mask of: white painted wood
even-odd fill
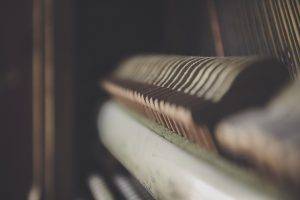
[[[220,170],[205,162],[189,154],[151,131],[133,119],[117,105],[111,101],[104,104],[100,111],[98,121],[98,125],[100,137],[103,143],[120,162],[144,185],[155,198],[160,199],[184,199],[188,200],[199,199],[215,199],[219,200],[224,199],[270,199],[270,197],[251,188]]]

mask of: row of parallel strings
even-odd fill
[[[217,5],[220,24],[221,33],[224,45],[225,55],[229,56],[254,55],[252,54],[265,55],[275,57],[288,66],[292,78],[295,78],[299,72],[300,66],[300,1],[296,0],[225,0],[221,1],[216,1]]]

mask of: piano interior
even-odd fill
[[[0,8],[1,32],[0,74],[1,140],[1,199],[100,199],[300,199],[300,177],[300,0],[154,0],[150,1],[140,0],[123,1],[119,0],[6,0]]]

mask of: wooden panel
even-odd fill
[[[1,2],[0,13],[0,23],[1,27],[0,36],[0,108],[0,124],[1,129],[0,148],[1,169],[0,173],[1,179],[1,199],[25,199],[30,189],[32,174],[32,139],[31,135],[32,129],[32,108],[31,104],[32,96],[31,76],[32,52],[32,0],[26,1],[9,0]]]

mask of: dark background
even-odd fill
[[[2,199],[23,199],[30,189],[32,176],[32,105],[31,107],[32,95],[31,71],[32,63],[32,1],[12,1],[5,1],[1,2],[0,15],[0,102],[0,174],[1,179],[0,184],[0,194]]]
[[[96,127],[96,114],[102,101],[106,98],[106,94],[99,88],[99,80],[109,74],[117,65],[122,60],[131,55],[145,53],[185,54],[186,55],[214,55],[213,46],[210,30],[206,1],[197,1],[197,0],[186,2],[178,0],[174,1],[162,0],[144,1],[137,0],[125,1],[109,1],[90,0],[86,1],[77,1],[75,16],[76,57],[75,80],[75,109],[76,115],[75,160],[76,171],[80,174],[79,179],[81,188],[84,188],[84,180],[89,172],[101,168],[105,168],[103,160],[110,160],[103,155],[104,149],[99,143]]]
[[[155,0],[151,1],[133,0],[129,1],[117,0],[54,0],[54,15],[55,31],[54,37],[55,51],[56,75],[55,84],[58,91],[56,100],[57,122],[58,129],[64,127],[66,112],[72,113],[72,137],[58,136],[57,149],[65,152],[72,151],[71,163],[65,164],[58,164],[57,176],[63,175],[70,170],[72,178],[71,190],[72,196],[86,196],[86,177],[90,172],[109,173],[107,167],[115,162],[101,145],[97,135],[96,124],[96,116],[101,103],[107,98],[105,93],[99,88],[99,80],[109,74],[121,60],[131,55],[145,53],[160,53],[210,56],[214,55],[214,50],[208,16],[206,1],[191,0],[187,2],[179,0]],[[33,177],[32,164],[32,128],[32,83],[33,33],[33,20],[32,20],[34,1],[8,0],[1,3],[0,22],[1,29],[0,34],[0,99],[1,143],[0,147],[1,163],[1,197],[7,199],[26,199],[31,186]],[[69,90],[64,81],[72,78],[72,92],[60,92]],[[58,152],[56,162],[60,163],[65,158]],[[59,191],[64,192],[66,188],[60,186],[64,181],[60,181],[57,186]],[[66,95],[70,95],[67,102],[62,100]],[[71,62],[66,62],[65,56],[71,58]],[[63,65],[72,65],[71,70]],[[67,103],[71,109],[64,109]],[[63,148],[66,142],[72,144]]]

